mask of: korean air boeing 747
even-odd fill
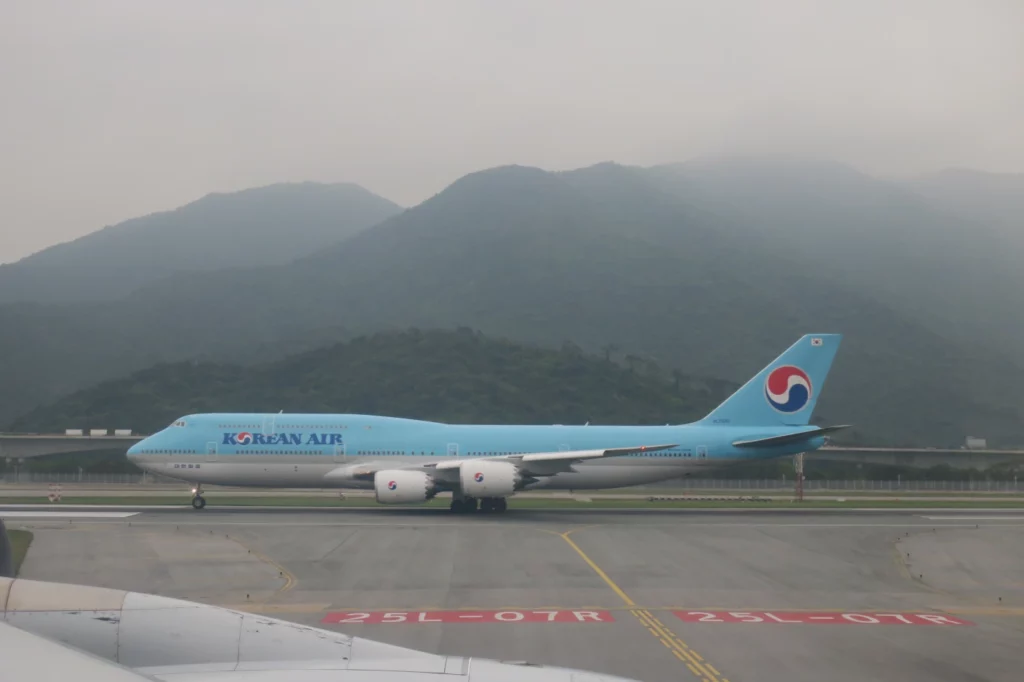
[[[128,457],[143,469],[194,483],[192,507],[204,508],[201,484],[253,487],[287,487],[373,489],[379,504],[423,503],[443,491],[452,492],[452,512],[505,511],[508,497],[524,489],[602,489],[650,483],[684,476],[697,470],[815,450],[825,444],[826,434],[846,426],[816,427],[808,423],[840,343],[841,335],[816,334],[803,337],[705,417],[691,424],[658,426],[456,425],[399,418],[346,414],[198,414],[186,416],[128,449]]]

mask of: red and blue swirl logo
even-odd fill
[[[800,411],[809,403],[812,393],[812,386],[809,376],[797,366],[785,365],[776,368],[769,373],[765,382],[765,397],[774,410],[785,413],[794,413]]]
[[[479,483],[483,482],[484,478],[484,477],[483,473],[479,472],[474,475],[474,480],[478,483]]]
[[[397,482],[393,480],[388,483],[388,489],[394,491],[397,487]]]
[[[251,433],[247,432],[238,433],[235,439],[240,445],[250,445],[253,441],[253,437]]]

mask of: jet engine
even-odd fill
[[[388,504],[398,504],[421,503],[431,499],[436,493],[436,487],[432,478],[428,475],[420,471],[408,470],[384,470],[374,473],[374,486],[377,503]]]
[[[467,496],[478,498],[506,497],[513,494],[521,482],[522,478],[517,468],[510,463],[494,461],[467,461],[460,466],[460,484],[462,493]]]

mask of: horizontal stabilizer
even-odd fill
[[[823,427],[811,430],[792,433],[751,440],[742,440],[733,442],[732,445],[736,447],[763,447],[788,444],[796,442],[847,428],[851,425],[837,425],[835,426]]]

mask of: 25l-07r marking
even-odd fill
[[[756,611],[750,612],[728,611],[674,611],[674,615],[686,622],[697,623],[773,623],[796,624],[846,624],[877,625],[890,624],[956,626],[974,626],[972,622],[950,616],[935,614],[879,612],[774,612]]]
[[[514,623],[518,622],[601,623],[614,622],[614,618],[609,611],[564,610],[517,610],[491,611],[413,611],[391,612],[334,612],[326,614],[321,624],[342,624],[433,623]]]

